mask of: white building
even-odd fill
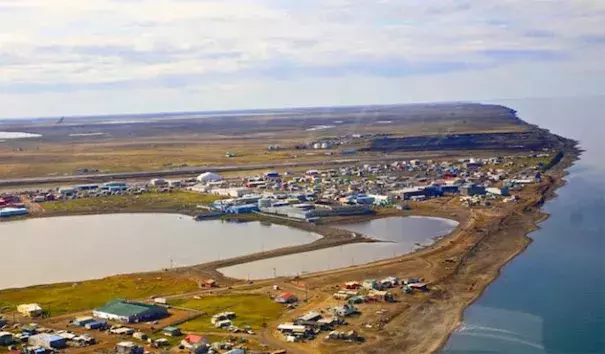
[[[223,180],[221,176],[215,173],[210,172],[206,172],[201,174],[196,178],[200,183],[202,183],[215,182]]]
[[[235,187],[233,188],[219,188],[213,189],[210,191],[214,194],[215,194],[223,196],[227,196],[235,198],[238,198],[248,194],[250,194],[254,191],[252,189],[244,187]]]
[[[27,317],[36,317],[42,315],[43,312],[41,307],[37,304],[33,303],[31,304],[23,304],[18,306],[17,309],[18,312]]]

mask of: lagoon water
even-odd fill
[[[279,225],[266,226],[258,222],[242,223],[230,223],[217,220],[198,222],[187,216],[172,214],[111,214],[107,215],[73,216],[24,220],[0,223],[0,243],[4,252],[0,252],[0,289],[66,281],[77,281],[119,274],[158,270],[164,268],[193,265],[272,249],[309,243],[319,239],[320,235]]]
[[[564,354],[605,353],[605,187],[603,183],[605,174],[605,147],[603,135],[605,131],[605,97],[524,100],[497,102],[518,110],[522,119],[549,129],[555,133],[579,140],[582,148],[586,150],[576,165],[569,170],[568,184],[558,191],[559,197],[546,203],[545,210],[552,216],[540,225],[541,229],[529,235],[534,241],[527,250],[502,269],[501,275],[472,306],[465,311],[463,325],[451,336],[442,354],[475,353],[521,353],[534,354],[551,353]]]
[[[354,224],[336,225],[336,227],[363,234],[370,237],[387,242],[375,243],[361,243],[351,244],[302,253],[261,260],[219,269],[226,276],[243,279],[261,279],[275,276],[293,276],[310,272],[316,272],[347,267],[353,265],[364,264],[394,257],[409,253],[418,248],[433,243],[435,238],[446,235],[456,228],[458,223],[452,220],[428,217],[391,217]]]

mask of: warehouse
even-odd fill
[[[144,303],[124,300],[120,299],[116,299],[109,302],[105,305],[93,311],[93,315],[99,318],[129,323],[132,322],[147,321],[162,318],[168,315],[166,308],[156,305],[152,305]]]
[[[8,217],[15,216],[26,215],[30,212],[25,208],[16,208],[8,207],[10,208],[6,208],[0,209],[0,217]]]
[[[63,338],[59,336],[45,333],[33,335],[28,338],[28,343],[33,346],[37,346],[45,348],[50,350],[57,349],[61,349],[67,347],[67,339]]]
[[[206,172],[201,174],[196,178],[198,182],[203,183],[214,182],[221,181],[222,177],[219,175],[215,173],[210,172]]]

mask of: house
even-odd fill
[[[164,187],[168,185],[168,181],[164,180],[166,179],[161,179],[157,178],[159,179],[152,179],[150,182],[151,185],[155,187]]]
[[[139,346],[132,342],[121,342],[116,345],[116,352],[122,354],[143,354],[144,352],[144,348]]]
[[[429,290],[428,287],[428,285],[424,283],[414,283],[406,285],[413,290],[415,290],[425,292]]]
[[[292,323],[285,323],[277,326],[277,330],[283,333],[301,334],[305,334],[307,332],[307,328],[304,326],[300,325],[296,325]]]
[[[136,332],[132,334],[132,337],[139,340],[147,340],[148,338],[147,334],[146,334],[142,332]]]
[[[372,301],[389,302],[393,302],[394,300],[393,294],[389,292],[385,291],[384,291],[373,290],[369,292],[367,296],[367,300]]]
[[[28,344],[34,346],[38,346],[47,349],[51,350],[58,349],[64,349],[67,345],[67,339],[64,338],[57,335],[53,335],[46,333],[41,333],[33,335],[28,338]]]
[[[493,188],[486,188],[486,192],[489,194],[491,194],[501,196],[508,196],[509,194],[509,189],[507,188],[497,188],[491,187]]]
[[[134,334],[135,332],[135,330],[131,328],[125,327],[120,327],[116,328],[110,329],[110,333],[113,334],[125,336],[129,336]]]
[[[279,295],[275,298],[275,302],[285,304],[289,304],[294,303],[298,301],[298,298],[294,295],[288,292],[285,292]]]
[[[27,317],[37,317],[42,315],[43,313],[42,308],[37,304],[33,303],[31,304],[23,304],[18,306],[17,309],[18,312]]]
[[[300,317],[299,316],[299,320],[306,322],[309,321],[309,322],[313,322],[317,321],[322,318],[322,315],[319,313],[317,312],[311,311]]]
[[[352,282],[347,282],[344,284],[344,288],[347,289],[358,289],[362,287],[362,286],[359,282],[355,281],[350,281]]]
[[[93,316],[104,319],[124,322],[128,323],[153,320],[162,318],[168,315],[167,309],[157,305],[152,305],[140,302],[130,301],[120,299],[116,299],[109,302],[105,305],[93,311]]]
[[[383,278],[385,279],[380,280],[380,284],[382,288],[391,288],[396,286],[400,284],[400,280],[398,278],[394,277],[390,276],[392,277]]]
[[[187,349],[191,349],[198,346],[207,344],[208,341],[202,336],[194,334],[187,334],[185,338],[181,341],[181,345]]]
[[[339,292],[333,294],[333,298],[336,300],[347,300],[352,297],[352,296],[348,294],[349,293],[343,291],[339,291]]]
[[[80,327],[84,327],[87,324],[95,321],[93,317],[87,316],[83,317],[77,317],[73,322],[73,324]]]
[[[181,330],[177,327],[172,326],[168,326],[163,329],[163,335],[173,337],[179,336],[182,334]]]
[[[367,290],[377,289],[381,288],[380,287],[377,281],[373,279],[367,279],[362,283],[362,287]]]
[[[347,301],[348,303],[353,305],[356,304],[360,304],[365,302],[365,297],[363,296],[353,296]]]
[[[211,321],[212,324],[215,324],[220,321],[228,320],[236,318],[236,314],[233,312],[221,312],[223,313],[216,314],[212,316]]]
[[[341,317],[345,317],[349,316],[358,312],[358,310],[353,306],[347,303],[341,306],[333,307],[330,309],[334,315]]]
[[[224,320],[218,320],[214,322],[215,329],[216,328],[222,328],[229,327],[233,324],[232,323],[230,320],[226,319]]]
[[[84,325],[85,328],[89,330],[102,330],[106,328],[107,328],[107,322],[103,321],[93,321],[95,322],[91,322]]]
[[[7,346],[13,343],[14,341],[14,339],[12,333],[0,331],[0,346]]]

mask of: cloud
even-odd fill
[[[128,89],[194,89],[200,86],[242,87],[242,83],[251,83],[308,79],[397,78],[446,76],[452,73],[468,73],[507,67],[519,63],[538,65],[545,62],[558,62],[565,68],[583,67],[597,72],[604,52],[605,24],[605,2],[598,0],[565,1],[485,0],[424,1],[410,0],[194,0],[0,0],[0,94],[29,94]]]

